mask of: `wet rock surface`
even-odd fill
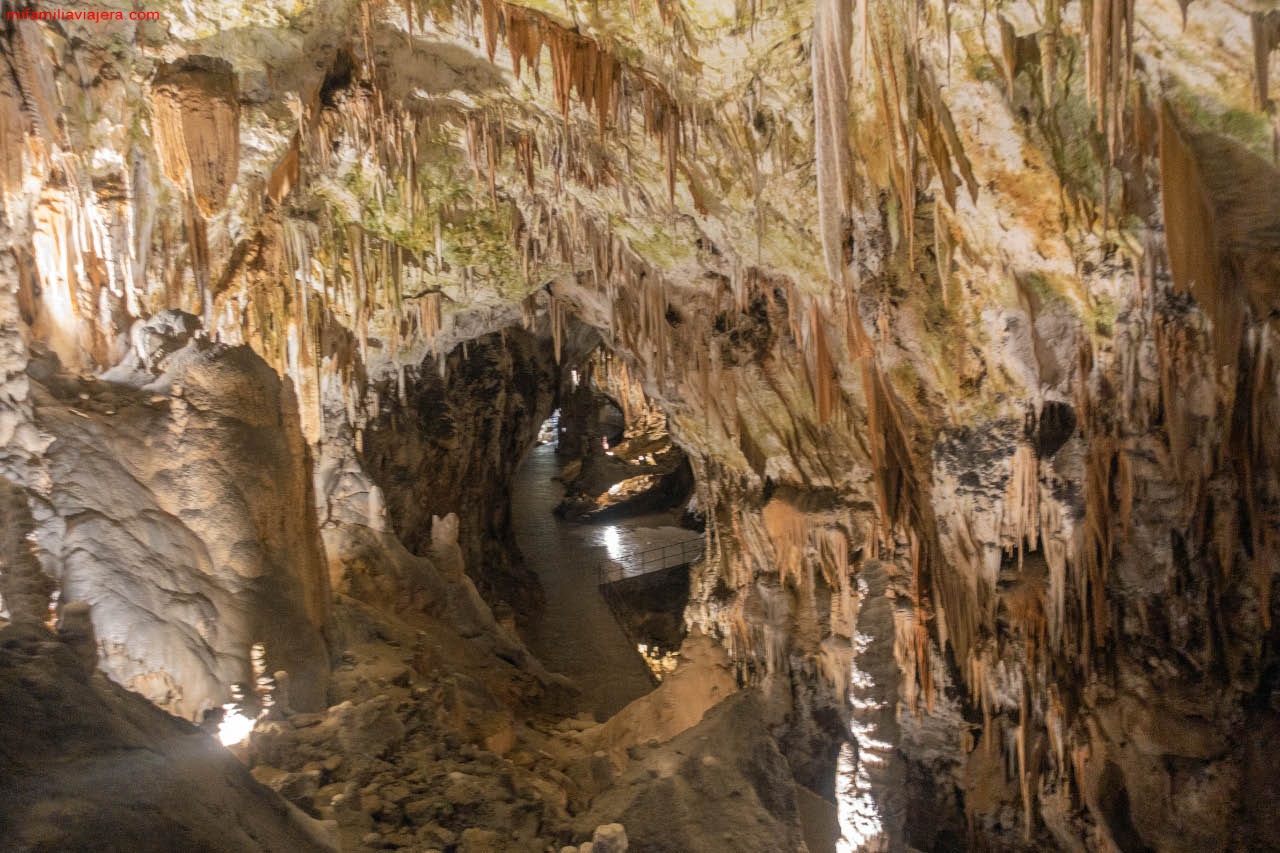
[[[585,709],[605,718],[652,689],[652,679],[640,656],[596,588],[600,568],[608,552],[593,545],[576,525],[555,519],[552,513],[563,493],[552,478],[560,468],[553,448],[545,445],[532,451],[517,475],[516,486],[519,492],[514,519],[518,543],[546,592],[546,608],[528,631],[530,647],[549,668],[573,678],[583,691],[582,702]]]

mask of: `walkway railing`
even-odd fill
[[[625,554],[618,559],[606,561],[599,565],[597,571],[598,586],[602,586],[664,569],[690,564],[703,556],[705,551],[705,540],[701,535],[665,545]]]

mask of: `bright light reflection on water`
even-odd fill
[[[597,526],[588,524],[574,526],[575,534],[586,544],[603,550],[601,557],[611,561],[630,564],[637,556],[652,549],[689,540],[694,535],[691,531],[668,524],[649,525],[644,522],[652,519],[627,519],[615,524]]]
[[[602,531],[602,538],[610,559],[616,561],[621,559],[623,555],[623,551],[620,533],[616,526],[609,526]]]

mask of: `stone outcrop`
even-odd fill
[[[253,780],[246,768],[207,734],[158,709],[139,696],[82,667],[75,650],[43,627],[11,625],[0,629],[0,803],[6,848],[36,852],[92,849],[107,851],[277,851],[281,853],[319,853],[338,850],[334,834]]]
[[[56,579],[63,601],[88,601],[104,668],[112,677],[178,715],[193,719],[226,701],[231,683],[250,683],[249,650],[254,643],[265,643],[269,668],[291,673],[291,701],[302,710],[323,707],[329,666],[324,634],[329,612],[329,588],[314,517],[298,510],[312,505],[308,455],[288,387],[250,350],[200,342],[189,338],[171,351],[147,350],[152,370],[139,372],[143,387],[83,379],[59,370],[51,358],[31,365],[35,423],[57,437],[41,460],[47,483],[31,493],[38,524],[33,537],[47,574]]]
[[[593,803],[591,812],[576,821],[583,828],[598,824],[606,814],[624,825],[630,851],[705,851],[720,850],[767,851],[799,849],[802,843],[792,774],[764,723],[764,713],[758,696],[747,693],[729,698],[711,710],[701,722],[663,745],[640,748],[640,754],[621,777]]]
[[[665,743],[698,724],[709,710],[737,691],[738,687],[723,649],[707,637],[696,634],[686,639],[680,650],[679,665],[653,692],[632,702],[600,726],[584,733],[580,741],[588,751],[608,755],[618,769],[626,766],[629,750],[655,741]]]

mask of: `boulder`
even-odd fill
[[[331,826],[313,821],[255,780],[247,769],[207,734],[97,674],[86,678],[78,653],[43,627],[11,626],[0,628],[0,785],[0,821],[5,849],[38,851],[97,850],[106,853],[162,853],[174,850],[252,850],[267,853],[326,853],[337,849]]]
[[[342,750],[350,756],[368,758],[379,758],[403,741],[405,734],[404,725],[395,711],[388,696],[382,695],[357,705],[345,703],[341,709],[338,722],[339,728],[339,740]]]
[[[625,853],[628,849],[628,840],[624,825],[617,823],[612,823],[597,827],[592,837],[592,853]]]

